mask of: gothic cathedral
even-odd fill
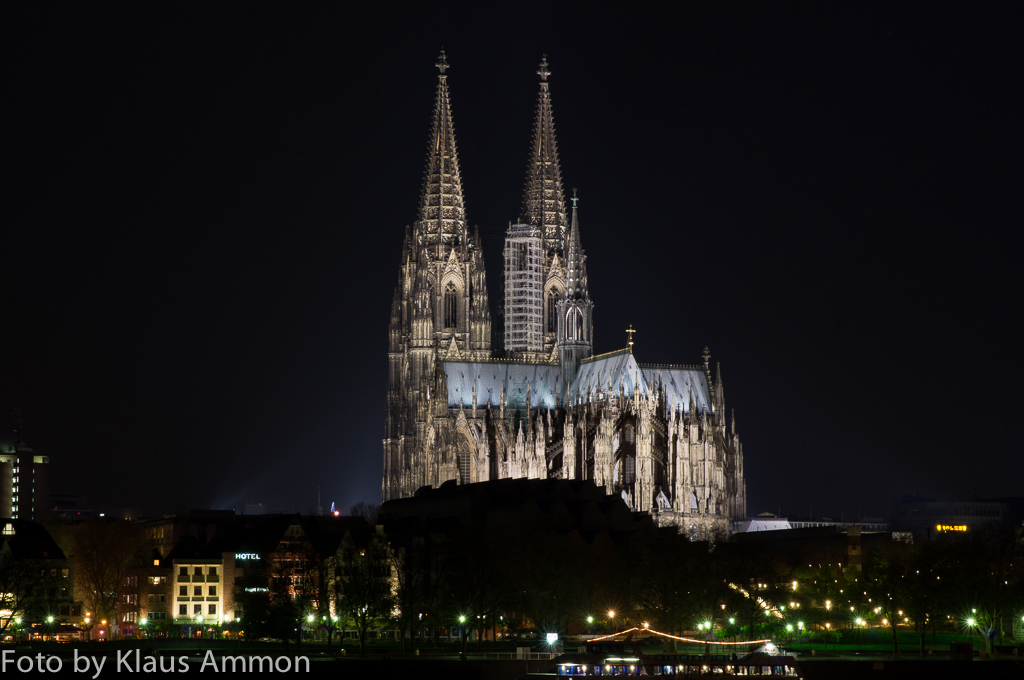
[[[492,324],[480,237],[467,229],[444,55],[442,51],[419,218],[405,236],[389,326],[388,382],[382,501],[412,496],[422,486],[437,486],[451,479],[460,484],[507,478],[589,479],[609,493],[619,494],[635,510],[650,512],[659,524],[676,526],[694,536],[722,535],[732,519],[745,519],[746,499],[742,449],[733,419],[728,428],[720,366],[712,381],[707,348],[700,366],[638,364],[631,348],[593,356],[593,313],[575,195],[570,212],[566,209],[551,106],[546,58],[539,67],[540,87],[520,223],[509,226],[504,247],[503,350],[492,347]]]

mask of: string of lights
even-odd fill
[[[709,641],[676,636],[645,627],[636,626],[630,629],[605,636],[589,639],[590,643],[604,640],[636,631],[649,632],[664,637],[680,641],[701,644],[724,645],[736,645],[765,644],[772,641],[768,639],[729,642],[719,641]]]

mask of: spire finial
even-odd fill
[[[448,67],[445,51],[442,47],[438,61],[435,65],[439,70],[441,74],[443,78]]]
[[[540,75],[542,81],[546,82],[548,77],[552,74],[549,70],[546,54],[542,54],[542,59],[537,74]]]
[[[573,195],[571,199],[573,209],[575,210],[577,206],[578,197],[577,194],[577,190],[574,186],[573,191]]]
[[[628,338],[628,344],[629,352],[632,353],[633,351],[633,347],[634,343],[633,338],[633,334],[637,331],[632,327],[631,323],[629,327],[626,331]]]

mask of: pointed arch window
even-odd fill
[[[548,292],[547,301],[547,327],[546,331],[549,333],[553,333],[557,331],[557,305],[558,295],[556,290],[552,290]]]
[[[635,432],[632,424],[626,424],[622,431],[623,467],[621,483],[627,485],[635,483],[636,479],[636,463]]]
[[[457,289],[453,283],[449,283],[446,288],[444,296],[444,327],[449,328],[453,328],[457,326]]]
[[[571,341],[580,341],[582,334],[582,329],[583,321],[581,311],[576,307],[570,307],[566,313],[566,338]]]

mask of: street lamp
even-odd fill
[[[148,618],[146,617],[142,617],[139,621],[141,631],[144,632],[148,623]]]
[[[613,610],[609,610],[608,613],[609,623],[609,627],[611,627],[615,616],[615,611]]]

